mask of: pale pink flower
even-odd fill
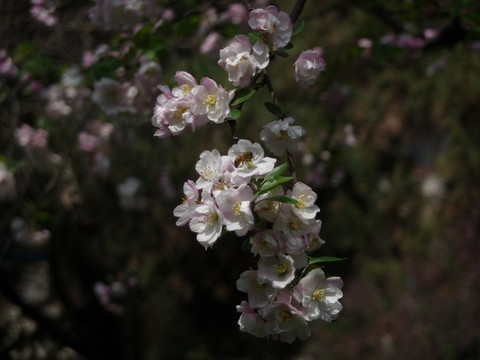
[[[208,191],[203,190],[201,196],[202,202],[194,207],[191,217],[192,218],[189,224],[191,230],[197,234],[197,240],[206,248],[213,245],[221,235],[223,227],[223,215],[219,210],[213,199]]]
[[[263,257],[268,257],[273,256],[278,253],[280,248],[280,244],[283,240],[283,234],[275,231],[268,229],[262,231],[255,234],[252,239],[252,245],[251,252],[256,255],[259,255]]]
[[[294,288],[294,298],[301,303],[305,310],[305,317],[308,321],[319,319],[326,321],[330,321],[335,320],[343,307],[338,300],[343,296],[341,289],[344,286],[342,280],[338,277],[331,277],[325,280],[325,274],[319,267],[309,272],[304,278],[303,277]]]
[[[228,19],[233,23],[239,25],[247,24],[248,22],[248,18],[249,16],[246,8],[242,4],[234,3],[230,4],[227,10],[223,15],[223,17]]]
[[[176,226],[183,226],[187,224],[191,219],[191,214],[199,198],[199,191],[195,184],[192,180],[188,180],[184,185],[183,190],[184,196],[183,203],[179,205],[175,208],[173,212],[174,216],[180,218],[176,222]]]
[[[175,76],[175,80],[179,86],[172,88],[171,95],[178,98],[184,98],[190,95],[191,90],[198,85],[194,77],[190,73],[183,71],[177,71]]]
[[[241,331],[246,332],[257,337],[263,337],[267,336],[265,325],[265,321],[262,317],[258,315],[256,311],[252,309],[250,305],[246,301],[242,301],[240,305],[237,306],[237,311],[241,313],[238,323],[239,327]]]
[[[280,253],[270,257],[260,258],[258,265],[258,277],[265,281],[269,281],[275,289],[282,289],[292,282],[295,277],[295,266],[293,258],[291,256]]]
[[[200,53],[213,56],[217,56],[218,52],[225,41],[223,39],[219,32],[213,31],[206,36],[204,40],[200,46]]]
[[[215,181],[219,179],[222,175],[221,169],[222,167],[222,158],[218,150],[216,149],[211,151],[205,150],[200,155],[200,160],[196,164],[195,168],[197,172],[200,176],[196,183],[198,188],[201,189],[205,188],[209,191],[211,191]]]
[[[261,308],[267,305],[271,301],[276,297],[277,291],[270,283],[263,280],[259,279],[257,275],[257,271],[253,270],[247,270],[241,274],[239,279],[237,280],[236,285],[238,290],[247,293],[248,297],[248,302],[252,308]]]
[[[230,94],[225,89],[221,87],[212,79],[205,77],[201,80],[200,85],[196,86],[191,90],[194,101],[192,108],[193,115],[206,115],[207,118],[215,123],[223,123],[230,112],[229,104],[231,100]]]
[[[292,205],[292,210],[295,215],[303,222],[307,222],[315,218],[316,214],[320,211],[319,207],[315,203],[317,198],[317,194],[307,185],[301,182],[296,182],[291,192],[292,193],[287,193],[287,195],[297,200],[297,204]]]
[[[237,236],[244,236],[249,230],[253,228],[254,222],[254,217],[251,210],[251,201],[253,197],[253,190],[246,184],[242,184],[237,189],[233,188],[221,191],[215,194],[215,200],[224,218],[224,222],[228,231],[235,231]]]
[[[77,134],[77,141],[78,149],[85,152],[92,152],[96,150],[100,144],[100,139],[96,136],[90,134],[84,131],[82,131]]]
[[[228,74],[228,79],[233,85],[243,87],[247,86],[258,69],[264,69],[269,64],[269,52],[268,48],[262,40],[258,40],[253,47],[247,36],[243,35],[237,35],[229,44],[228,46],[220,50],[220,58],[218,63]]]
[[[293,211],[293,207],[284,203],[278,215],[273,224],[273,230],[283,232],[285,235],[290,236],[306,235],[315,232],[318,227],[317,221],[321,221],[314,219],[302,219],[297,216]]]
[[[131,101],[128,96],[128,90],[130,86],[129,84],[123,84],[111,78],[103,78],[94,84],[94,91],[92,95],[92,100],[101,107],[102,110],[108,115],[114,115],[123,112],[133,112],[134,110],[131,106]]]
[[[304,127],[293,125],[294,119],[290,117],[286,118],[271,122],[264,125],[260,133],[260,137],[264,142],[267,149],[277,156],[282,156],[287,149],[290,153],[295,152],[299,138],[305,135]]]
[[[36,149],[46,149],[48,140],[48,132],[43,129],[34,129],[27,124],[22,124],[22,126],[15,131],[15,136],[19,145],[27,148]]]
[[[302,51],[300,55],[297,59],[294,64],[295,68],[295,78],[300,87],[306,88],[314,84],[320,72],[325,70],[325,62],[321,56],[321,52],[317,49]]]
[[[293,25],[288,14],[282,11],[280,11],[274,6],[269,6],[265,9],[256,9],[251,11],[249,17],[249,21],[248,23],[251,28],[259,32],[261,36],[271,42],[275,47],[280,48],[285,46],[289,43],[292,33]]]
[[[303,316],[302,312],[294,307],[290,304],[280,301],[275,301],[259,311],[261,316],[265,319],[266,322],[265,326],[267,334],[272,335],[276,337],[277,335],[280,341],[288,343],[293,343],[297,337],[302,340],[307,339],[311,334],[310,328]]]
[[[241,139],[229,149],[228,154],[234,164],[235,169],[232,173],[232,181],[236,184],[240,184],[248,182],[252,176],[260,176],[265,175],[272,171],[276,160],[275,158],[264,157],[264,151],[259,143],[251,143],[249,140]]]
[[[278,214],[283,203],[276,201],[268,200],[268,198],[275,196],[279,196],[284,195],[283,187],[278,186],[264,194],[261,195],[256,198],[255,203],[254,210],[257,215],[263,219],[269,222],[274,222],[274,221]]]

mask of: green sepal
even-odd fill
[[[253,241],[252,237],[248,238],[246,238],[243,242],[241,246],[241,250],[244,252],[250,251]]]

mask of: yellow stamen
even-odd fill
[[[203,103],[204,105],[208,105],[212,106],[216,104],[216,100],[217,100],[215,95],[208,95],[204,101]]]
[[[323,301],[325,298],[325,289],[323,289],[319,288],[313,292],[312,297],[313,299],[319,301]]]
[[[190,92],[191,88],[191,87],[186,84],[182,84],[184,85],[181,85],[182,94],[185,95],[186,95]]]
[[[281,264],[275,264],[274,267],[275,271],[280,275],[284,275],[287,271],[287,266],[283,263],[279,263]]]
[[[241,215],[241,204],[242,203],[238,202],[234,204],[232,208],[233,209],[236,216]]]

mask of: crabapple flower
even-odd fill
[[[240,184],[248,182],[252,176],[259,176],[267,174],[273,170],[276,159],[267,157],[264,157],[264,151],[259,143],[252,144],[249,140],[242,139],[228,150],[228,155],[234,163],[235,169],[232,173],[232,181],[236,184]]]
[[[258,263],[258,275],[259,279],[262,279],[271,283],[274,288],[278,289],[282,289],[292,282],[295,276],[295,266],[293,258],[291,256],[280,253],[278,255],[270,257],[261,258]]]
[[[241,331],[246,332],[257,337],[266,337],[267,333],[265,327],[265,321],[262,317],[258,315],[256,311],[250,307],[250,306],[246,301],[242,301],[240,305],[237,305],[237,311],[241,313],[238,323],[239,327]]]
[[[282,203],[275,201],[268,200],[268,198],[276,196],[280,196],[284,195],[283,187],[278,186],[264,194],[261,195],[256,198],[255,203],[254,210],[257,215],[263,219],[269,222],[274,222],[274,221],[278,214],[282,205]]]
[[[174,216],[179,217],[176,223],[177,226],[183,226],[187,224],[191,219],[191,213],[195,204],[197,203],[199,196],[199,191],[195,183],[191,179],[184,184],[183,191],[184,194],[183,203],[177,206],[174,210]]]
[[[254,226],[254,217],[251,208],[251,201],[253,197],[253,190],[246,184],[242,184],[236,189],[233,188],[217,192],[215,199],[220,210],[224,218],[224,220],[227,230],[234,231],[239,237],[244,235]]]
[[[249,84],[252,78],[259,69],[264,69],[269,64],[269,51],[267,46],[260,38],[253,47],[248,37],[244,35],[237,35],[230,43],[228,46],[220,50],[220,58],[217,63],[227,72],[229,81],[235,86],[245,87]]]
[[[260,133],[261,140],[264,141],[266,147],[276,156],[282,156],[287,149],[291,153],[296,151],[297,142],[301,136],[305,135],[305,131],[303,127],[299,126],[292,126],[294,119],[290,117],[271,122],[264,125]]]
[[[128,96],[128,92],[129,84],[123,84],[111,78],[103,78],[94,84],[94,91],[92,95],[92,100],[101,107],[102,110],[108,115],[114,115],[123,112],[133,112],[134,110],[130,105],[131,102]]]
[[[297,204],[292,205],[292,211],[299,219],[303,221],[307,220],[308,221],[314,219],[316,215],[320,210],[318,206],[315,203],[317,196],[315,192],[313,192],[311,188],[305,184],[301,182],[296,182],[290,194],[287,193],[287,195],[297,200]]]
[[[295,68],[295,78],[300,87],[306,88],[314,84],[320,72],[325,70],[325,63],[321,55],[320,49],[316,48],[315,49],[303,51],[301,53],[297,59],[294,64]]]
[[[208,191],[203,190],[201,195],[202,203],[196,205],[193,209],[191,216],[191,220],[189,224],[191,230],[197,234],[197,240],[206,248],[213,245],[220,236],[223,228],[223,215],[219,210],[213,199]]]
[[[223,123],[230,112],[229,104],[233,95],[228,93],[225,89],[221,87],[212,79],[204,77],[198,86],[194,87],[191,91],[194,101],[192,108],[192,112],[196,115],[206,115],[208,119],[216,123]]]
[[[267,306],[275,297],[278,291],[268,282],[263,281],[257,277],[257,271],[253,270],[247,270],[241,274],[239,278],[236,283],[237,289],[248,294],[248,301],[250,305],[255,308],[261,308]]]
[[[311,335],[310,327],[300,311],[291,305],[280,301],[275,301],[268,306],[260,310],[260,314],[266,321],[265,328],[267,333],[279,337],[282,342],[293,343],[297,337],[303,341]]]
[[[267,229],[262,231],[255,234],[252,239],[252,245],[251,252],[256,255],[259,255],[263,257],[268,257],[273,256],[279,252],[279,239],[282,235],[282,234],[269,229]]]
[[[184,98],[188,96],[193,88],[198,85],[195,79],[192,75],[187,72],[183,71],[177,71],[175,77],[174,77],[176,81],[179,86],[172,89],[171,93],[174,97],[179,98]]]
[[[215,181],[222,175],[221,170],[222,161],[221,156],[218,150],[214,149],[213,151],[204,150],[200,155],[200,160],[197,162],[195,167],[197,172],[200,176],[196,183],[198,188],[201,189],[205,188],[210,191]]]
[[[308,321],[315,320],[320,318],[325,321],[330,321],[335,320],[343,307],[338,300],[343,296],[341,289],[344,285],[340,277],[332,277],[325,279],[325,274],[319,267],[309,272],[304,278],[303,277],[294,288],[294,296],[296,300],[300,302],[305,309],[305,316]]]
[[[300,218],[295,214],[291,205],[283,204],[278,215],[273,224],[273,230],[283,232],[285,235],[289,236],[306,235],[315,232],[318,227],[318,223],[321,220],[309,219],[304,219]]]
[[[282,11],[280,11],[274,6],[269,6],[265,9],[255,9],[250,12],[248,24],[254,30],[259,32],[261,38],[272,43],[275,47],[280,48],[286,46],[289,42],[292,35],[293,24],[288,14]]]

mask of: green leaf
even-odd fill
[[[257,33],[251,32],[247,34],[248,37],[252,43],[253,44],[254,44],[258,41],[259,37],[259,34]]]
[[[253,96],[255,92],[255,89],[247,88],[245,88],[238,91],[235,96],[237,98],[229,105],[232,106],[236,106],[244,102]]]
[[[347,258],[342,258],[326,256],[322,256],[324,257],[320,257],[310,258],[308,264],[309,265],[321,263],[330,262],[334,262],[347,260]]]
[[[250,251],[253,241],[252,237],[251,237],[244,240],[241,246],[241,250],[244,252]]]
[[[302,20],[303,21],[297,22],[293,25],[292,36],[299,34],[303,29],[305,24],[306,23]]]
[[[133,44],[137,46],[145,46],[149,44],[149,36],[152,29],[152,24],[147,24],[149,25],[146,25],[138,31],[136,33],[133,37],[132,40]]]
[[[291,197],[280,195],[276,196],[274,196],[263,199],[260,201],[271,201],[280,202],[288,204],[298,204],[298,201],[295,199]]]
[[[288,50],[293,48],[295,46],[290,42],[285,46],[284,47],[277,49],[280,50]]]
[[[268,181],[273,178],[274,178],[280,175],[286,170],[287,166],[287,164],[285,163],[275,168],[268,174],[264,177],[264,183]]]
[[[276,50],[274,53],[279,56],[282,57],[286,58],[287,56],[288,58],[289,54],[287,52],[279,50]]]
[[[227,119],[230,120],[234,120],[238,119],[241,115],[241,111],[236,109],[230,109],[229,115],[228,115]]]
[[[289,181],[292,180],[292,177],[276,177],[266,182],[261,186],[259,194],[262,194],[267,192],[273,189],[279,185],[281,184]]]
[[[274,115],[279,116],[277,117],[282,117],[283,115],[283,113],[281,109],[276,105],[270,102],[265,102],[264,104],[267,110],[273,114]]]

